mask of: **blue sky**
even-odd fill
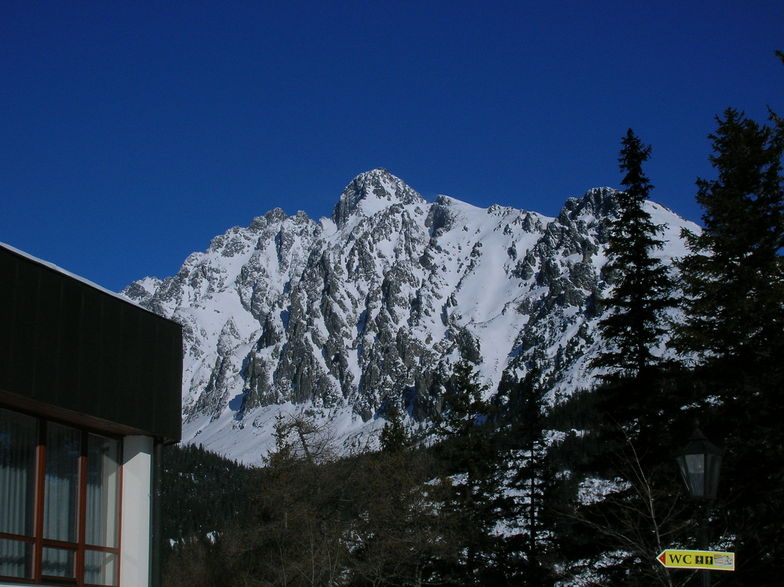
[[[355,174],[378,166],[387,168],[431,200],[441,192],[483,207],[495,203],[556,215],[565,199],[600,185],[618,186],[617,154],[621,137],[630,126],[654,151],[646,170],[655,187],[653,197],[691,220],[699,220],[693,180],[710,176],[708,135],[715,127],[714,116],[732,105],[763,121],[767,105],[784,112],[784,67],[772,53],[784,47],[784,2],[588,2],[287,1],[49,2],[5,0],[0,6],[0,239],[116,291],[143,275],[173,275],[189,252],[206,249],[211,237],[278,206],[291,215],[301,208],[314,218],[329,215],[342,189]]]

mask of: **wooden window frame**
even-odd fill
[[[16,584],[89,587],[118,587],[120,578],[122,514],[123,458],[123,437],[115,434],[83,425],[79,423],[29,412],[0,404],[0,408],[35,418],[38,426],[38,439],[35,451],[35,472],[33,508],[33,536],[25,536],[0,532],[0,539],[24,543],[32,545],[32,578],[23,578],[0,575],[0,581]],[[47,441],[47,428],[49,423],[55,423],[77,430],[80,435],[80,453],[78,459],[78,490],[76,520],[76,542],[71,542],[44,538],[45,476]],[[117,479],[115,512],[116,534],[113,547],[88,544],[86,539],[88,457],[88,440],[90,433],[117,441]],[[85,555],[89,551],[114,554],[116,558],[113,582],[109,586],[84,582]],[[42,570],[43,548],[54,548],[74,552],[74,577],[61,577],[42,574]]]

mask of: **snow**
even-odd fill
[[[678,216],[673,212],[664,206],[655,202],[647,201],[645,208],[650,215],[653,223],[663,227],[663,232],[660,238],[668,243],[666,250],[658,253],[659,257],[666,260],[682,258],[688,254],[688,250],[685,242],[681,237],[681,231],[685,229],[693,233],[698,234],[702,231],[701,227],[694,223]]]
[[[591,478],[587,478],[580,483],[578,487],[578,500],[581,505],[590,505],[602,501],[607,495],[625,490],[632,486],[630,483],[620,478],[609,479]]]
[[[320,408],[311,403],[300,404],[286,403],[261,407],[249,412],[241,422],[236,419],[236,412],[227,407],[216,420],[202,415],[183,423],[183,436],[189,443],[200,444],[212,451],[231,456],[235,460],[249,466],[262,466],[265,458],[275,447],[273,429],[277,418],[305,417],[321,431],[321,440],[326,440],[327,447],[335,454],[350,454],[378,448],[378,437],[385,421],[379,418],[365,423],[347,405],[330,411]]]
[[[565,303],[534,323],[531,308],[548,300],[549,286],[521,273],[519,266],[530,252],[534,275],[544,261],[540,248],[553,249],[552,262],[564,280],[573,268],[585,262],[584,254],[559,243],[561,233],[579,225],[580,238],[592,239],[599,221],[587,207],[581,216],[553,218],[509,207],[480,208],[448,196],[438,196],[438,206],[448,209],[449,222],[433,236],[426,222],[431,206],[401,182],[381,169],[358,176],[359,192],[344,193],[341,200],[354,210],[339,226],[329,217],[315,222],[303,214],[287,218],[282,211],[257,218],[249,229],[233,228],[213,240],[210,250],[188,256],[175,281],[147,278],[136,283],[151,295],[158,291],[157,304],[190,331],[183,377],[183,397],[187,417],[182,437],[247,463],[258,464],[272,441],[271,431],[276,415],[305,410],[330,430],[339,451],[347,452],[374,445],[383,422],[372,413],[378,404],[365,404],[366,422],[356,415],[351,403],[382,391],[358,388],[370,347],[377,343],[382,323],[386,337],[400,334],[419,343],[437,359],[459,360],[454,334],[465,329],[477,344],[482,358],[477,367],[481,381],[488,386],[487,395],[492,395],[501,376],[519,356],[521,333],[532,331],[546,342],[543,350],[550,358],[571,353],[577,358],[565,364],[558,383],[546,400],[552,403],[573,390],[589,385],[595,374],[584,360],[600,349],[599,342],[569,347],[580,339],[582,327],[594,333],[596,318],[586,318],[584,308]],[[271,380],[291,335],[286,324],[295,290],[308,317],[308,334],[300,338],[310,362],[336,393],[321,389],[339,402],[327,408],[318,399],[298,406],[286,403],[290,391]],[[665,225],[665,258],[682,256],[686,251],[680,237],[681,229],[700,230],[657,203],[647,202],[654,223]],[[283,403],[239,412],[248,382],[241,371],[251,357],[265,368],[264,394]],[[339,382],[323,355],[322,344],[328,340],[345,356],[348,377]],[[326,284],[302,273],[310,256],[324,259],[332,271],[329,297]],[[590,253],[586,267],[596,276],[607,261],[603,246]],[[259,343],[265,320],[274,324],[280,341],[263,349]],[[204,398],[220,364],[232,366],[213,398]],[[380,289],[392,266],[406,278],[391,284],[391,302]],[[435,367],[422,355],[416,355],[414,373]],[[325,309],[337,317],[338,330],[332,333],[322,313]],[[414,299],[421,301],[419,315],[410,313]],[[381,372],[380,385],[389,383],[389,372]],[[414,386],[412,380],[394,382],[399,386]],[[526,367],[517,367],[512,376],[522,376]],[[204,413],[193,412],[207,401]]]
[[[388,198],[381,198],[374,195],[363,198],[360,202],[359,207],[366,216],[372,216],[384,210],[394,203]]]

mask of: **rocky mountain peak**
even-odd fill
[[[586,385],[596,374],[589,360],[601,350],[596,302],[611,286],[602,274],[606,256],[606,219],[615,213],[617,191],[602,187],[567,201],[556,219],[506,206],[479,207],[442,195],[429,204],[414,190],[383,168],[356,176],[343,190],[328,231],[301,212],[289,217],[279,208],[256,218],[248,228],[234,227],[212,240],[209,250],[190,255],[174,277],[136,281],[123,292],[130,300],[183,324],[185,355],[183,372],[184,438],[247,462],[256,462],[273,440],[272,432],[277,414],[305,410],[323,424],[333,426],[346,452],[372,443],[383,423],[384,406],[395,405],[423,426],[441,410],[445,379],[459,360],[470,360],[491,395],[505,382],[518,381],[534,372],[551,401]],[[648,204],[656,213],[656,223],[668,225],[662,257],[669,260],[683,250],[680,228],[699,229],[665,209]]]
[[[369,216],[385,208],[395,204],[405,205],[425,202],[421,195],[399,178],[382,168],[377,168],[358,175],[347,185],[333,211],[332,218],[339,227],[343,227],[350,217],[358,213]]]

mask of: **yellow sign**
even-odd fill
[[[726,571],[735,571],[735,554],[730,552],[703,551],[693,550],[671,550],[667,549],[660,553],[657,558],[662,565],[668,568],[697,569],[702,569]]]

